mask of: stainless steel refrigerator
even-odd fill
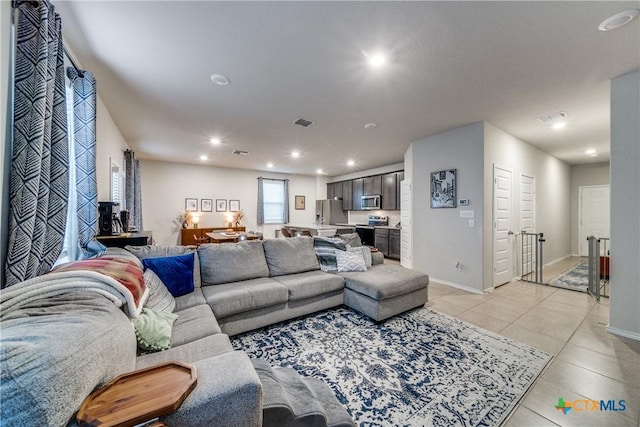
[[[327,225],[339,223],[347,223],[347,213],[343,209],[342,200],[325,199],[327,200],[316,200],[316,207],[315,220],[317,225]]]

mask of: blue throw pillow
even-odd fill
[[[160,279],[174,297],[182,296],[194,291],[194,277],[193,273],[194,263],[194,253],[189,254],[155,258],[147,258],[142,260],[144,267],[152,270]]]

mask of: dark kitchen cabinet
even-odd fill
[[[364,178],[360,178],[352,180],[352,210],[357,211],[362,210],[362,206],[361,199],[364,194]]]
[[[366,177],[362,180],[364,180],[364,185],[363,189],[364,191],[363,195],[367,196],[368,195],[382,195],[382,175],[376,175],[374,176]]]
[[[353,189],[352,180],[342,181],[342,192],[343,206],[343,210],[353,210]]]
[[[327,192],[326,198],[329,199],[333,199],[335,194],[335,183],[327,183]]]
[[[401,244],[400,229],[390,229],[389,232],[388,245],[389,243],[389,252],[388,257],[395,259],[400,259],[400,250]]]
[[[385,228],[375,228],[375,246],[385,257],[389,257],[389,230]]]
[[[386,174],[381,176],[382,181],[381,204],[381,208],[384,210],[395,210],[399,209],[398,203],[397,178],[397,172]]]

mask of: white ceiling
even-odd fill
[[[283,2],[142,1],[115,2],[53,1],[61,15],[66,43],[82,65],[96,74],[99,94],[137,157],[200,164],[199,155],[208,154],[207,164],[226,167],[267,170],[266,162],[274,162],[273,171],[314,175],[317,167],[334,176],[402,161],[406,149],[412,141],[472,122],[487,121],[571,164],[609,161],[609,80],[640,68],[640,25],[638,19],[617,31],[601,32],[596,28],[604,19],[620,11],[640,7],[640,1],[536,2]],[[559,111],[568,112],[568,126],[562,131],[553,130],[535,118]],[[382,69],[369,69],[363,53],[383,49],[390,58]],[[210,74],[219,72],[231,78],[228,86],[213,85]],[[316,122],[307,129],[291,124],[299,116]],[[220,136],[225,144],[215,147],[207,142],[211,136]],[[600,156],[592,159],[584,154],[586,148],[596,148]],[[231,154],[234,148],[251,152],[247,157]],[[303,154],[298,160],[288,156],[294,148]],[[378,125],[374,130],[363,128],[370,121]],[[355,159],[355,167],[345,165],[348,158]]]

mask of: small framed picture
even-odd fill
[[[238,212],[240,209],[240,201],[238,200],[229,200],[229,211],[232,212]]]
[[[456,208],[457,186],[456,178],[458,170],[454,169],[431,172],[430,193],[430,208]]]
[[[194,212],[198,211],[198,199],[196,198],[186,198],[185,201],[185,210],[189,212]]]
[[[305,196],[301,195],[296,195],[295,198],[295,209],[298,210],[305,210]]]
[[[201,211],[204,212],[212,212],[212,203],[213,203],[212,199],[201,199]]]
[[[223,212],[227,211],[227,200],[225,199],[216,199],[216,212]]]

